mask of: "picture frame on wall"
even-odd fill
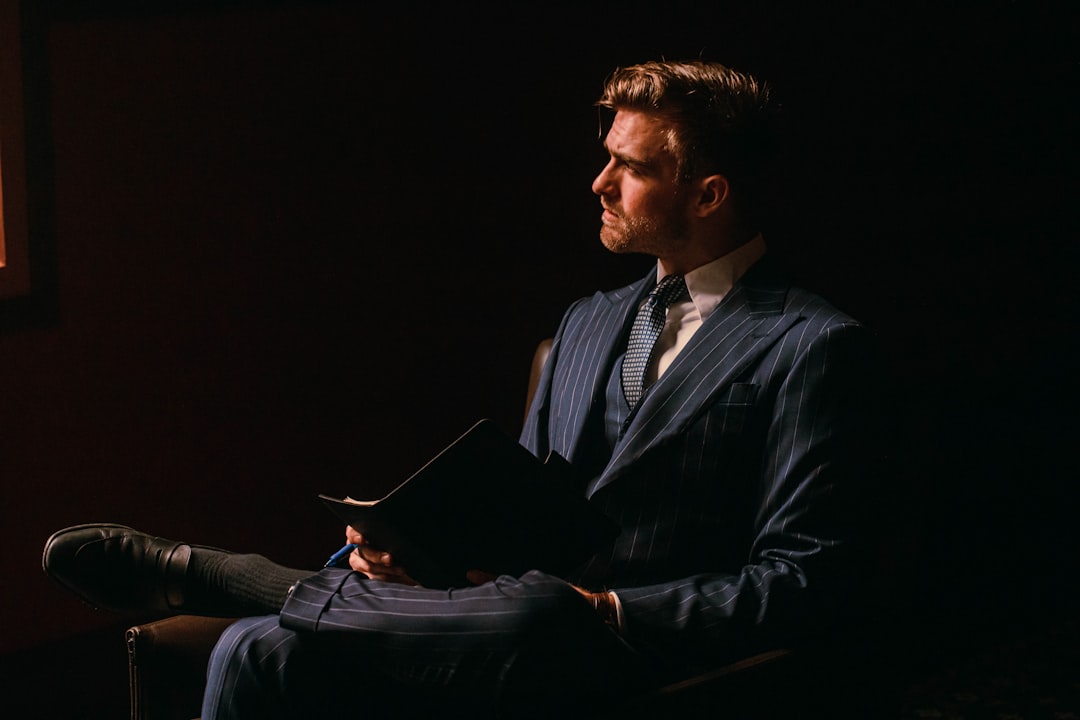
[[[25,128],[19,3],[6,1],[0,4],[0,107],[0,299],[28,296],[31,291],[28,238],[26,179]]]
[[[40,6],[25,0],[0,0],[0,331],[46,325],[54,321],[58,313],[52,230],[50,136],[47,103],[46,15]]]

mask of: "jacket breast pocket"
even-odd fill
[[[758,396],[759,386],[753,383],[732,383],[724,389],[714,401],[710,403],[699,423],[704,422],[703,432],[710,437],[724,437],[742,434],[747,420]]]
[[[745,475],[745,467],[753,462],[754,449],[758,444],[753,435],[753,413],[759,394],[759,386],[751,383],[736,383],[723,388],[717,396],[705,405],[701,414],[687,427],[682,439],[685,444],[679,447],[683,471],[692,467],[692,475],[705,482],[702,492],[723,494],[732,492],[736,479]],[[715,497],[702,495],[701,502],[721,502]],[[732,482],[718,483],[710,482],[717,477],[729,478]]]

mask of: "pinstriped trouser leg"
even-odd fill
[[[284,666],[291,650],[299,640],[296,633],[280,627],[278,615],[241,619],[226,629],[212,653],[208,669],[208,679],[202,712],[202,720],[217,720],[221,718],[252,717],[277,718],[280,708],[273,700],[281,695],[284,687]]]
[[[284,720],[353,717],[359,704],[375,716],[375,707],[381,707],[379,682],[376,677],[365,675],[361,665],[344,653],[339,652],[310,633],[297,632],[281,626],[279,615],[241,619],[226,629],[210,657],[201,720]],[[411,713],[391,715],[397,717],[412,717]],[[393,696],[394,703],[399,703],[401,698]],[[370,695],[372,687],[376,688],[375,696]],[[389,704],[384,712],[391,712]]]

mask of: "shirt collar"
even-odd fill
[[[745,272],[764,256],[766,248],[763,236],[759,233],[750,241],[725,255],[695,269],[685,275],[685,279],[690,296],[703,321],[710,315]],[[657,282],[662,279],[662,272],[658,263],[657,270]]]

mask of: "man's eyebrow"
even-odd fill
[[[645,168],[649,167],[649,163],[644,160],[632,157],[611,148],[605,139],[603,146],[610,156],[625,164],[638,168]]]

